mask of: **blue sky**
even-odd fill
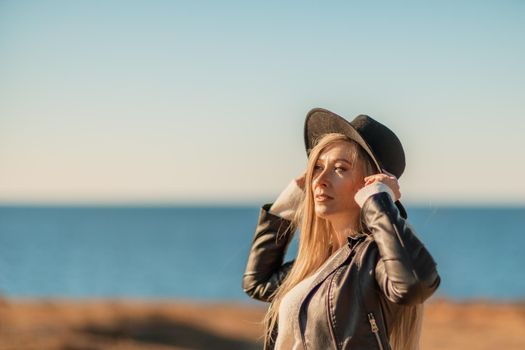
[[[520,175],[524,173],[525,125],[525,4],[520,1],[359,2],[355,1],[238,2],[172,1],[4,1],[0,1],[0,202],[100,202],[255,203],[272,199],[305,165],[302,132],[304,117],[312,107],[328,108],[350,119],[359,114],[368,114],[392,128],[402,140],[407,156],[407,170],[400,180],[404,200],[409,203],[496,204],[524,204],[525,184]]]

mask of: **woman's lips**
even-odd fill
[[[319,202],[323,202],[333,199],[333,198],[329,196],[324,194],[319,194],[321,195],[317,195],[314,197],[315,201]]]

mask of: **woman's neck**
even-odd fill
[[[340,222],[338,226],[337,223],[331,222],[334,234],[335,235],[334,240],[335,248],[337,249],[343,245],[347,243],[347,237],[355,237],[358,233],[358,226],[356,222],[347,222],[346,223]]]

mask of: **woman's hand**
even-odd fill
[[[383,169],[383,173],[375,174],[364,178],[365,186],[377,182],[381,182],[388,186],[393,192],[395,196],[394,201],[399,200],[401,196],[399,183],[397,178],[392,174]]]

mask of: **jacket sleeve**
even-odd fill
[[[375,277],[380,289],[388,300],[398,304],[411,305],[422,303],[433,294],[440,284],[440,277],[437,271],[435,262],[429,252],[418,238],[413,229],[405,219],[401,217],[397,208],[388,194],[384,192],[380,192],[369,197],[364,204],[361,213],[361,221],[363,225],[373,236],[379,250],[380,258],[375,269]]]
[[[284,219],[269,212],[271,204],[267,204],[262,207],[252,244],[250,250],[246,268],[243,277],[242,285],[244,292],[254,299],[271,302],[273,294],[282,282],[292,267],[293,261],[287,262],[283,264],[284,257],[287,249],[295,230],[290,221]]]

